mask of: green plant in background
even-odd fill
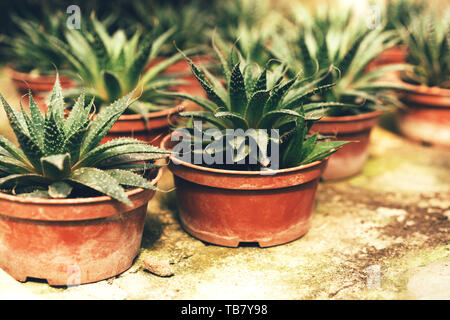
[[[406,70],[409,66],[396,64],[382,67],[367,73],[366,68],[370,62],[382,52],[398,43],[399,39],[394,31],[384,31],[381,27],[372,30],[368,28],[363,20],[356,17],[351,9],[331,11],[324,7],[320,7],[317,11],[310,16],[310,20],[296,22],[297,28],[289,31],[295,32],[295,37],[284,39],[278,36],[274,41],[271,50],[274,55],[288,64],[292,75],[301,72],[310,77],[316,77],[318,70],[327,69],[331,67],[335,69],[320,84],[337,83],[332,89],[310,98],[320,101],[337,101],[355,106],[351,108],[345,107],[330,108],[328,112],[329,116],[339,116],[357,114],[372,111],[376,108],[392,104],[397,106],[401,105],[392,90],[405,89],[401,86],[387,81],[380,81],[390,71]]]
[[[168,58],[150,65],[173,33],[174,29],[169,30],[155,39],[151,35],[143,36],[139,28],[132,37],[128,40],[124,30],[119,29],[110,36],[104,25],[92,16],[86,28],[79,30],[68,30],[65,34],[67,44],[54,38],[52,44],[65,58],[70,65],[72,70],[82,82],[80,88],[69,93],[70,96],[78,96],[80,90],[85,90],[88,97],[95,97],[95,103],[101,107],[107,105],[134,89],[138,88],[139,98],[129,106],[127,113],[139,113],[146,119],[149,112],[156,111],[174,105],[174,101],[160,95],[158,90],[170,88],[172,86],[185,83],[172,76],[162,73],[171,65],[183,57],[179,53]],[[189,52],[195,52],[194,48]]]
[[[190,118],[186,127],[194,136],[197,129],[193,120],[200,120],[221,132],[220,137],[213,140],[227,139],[227,129],[255,130],[249,131],[249,137],[254,143],[238,138],[232,140],[233,145],[225,144],[224,152],[233,154],[233,164],[252,156],[258,155],[254,165],[247,168],[254,171],[266,167],[270,164],[269,153],[269,146],[271,129],[279,130],[275,143],[279,144],[280,151],[279,164],[281,168],[293,167],[323,159],[333,153],[346,142],[339,141],[319,142],[320,138],[317,134],[308,135],[308,131],[314,122],[320,119],[327,107],[341,105],[334,102],[306,103],[310,96],[329,89],[334,85],[330,84],[320,87],[316,87],[317,81],[310,81],[296,77],[289,80],[285,80],[286,65],[280,64],[271,69],[263,68],[254,63],[248,63],[243,59],[238,60],[232,57],[226,59],[221,51],[214,46],[222,67],[223,76],[226,80],[225,88],[220,81],[207,70],[194,65],[190,59],[185,57],[191,67],[193,74],[206,92],[208,99],[181,93],[170,93],[171,95],[193,101],[205,109],[204,111],[183,112],[180,115]],[[200,143],[206,144],[202,151],[208,153],[215,152],[211,141],[205,140]],[[242,166],[229,166],[225,168],[241,169]],[[321,79],[327,76],[324,74]]]
[[[154,167],[153,160],[166,156],[167,152],[138,140],[127,138],[120,138],[98,145],[115,122],[132,102],[130,93],[101,110],[96,117],[92,117],[93,100],[85,106],[85,94],[80,95],[70,113],[66,116],[63,95],[57,78],[50,98],[48,111],[44,115],[39,111],[30,93],[30,115],[23,110],[19,112],[10,107],[1,95],[2,103],[10,124],[20,145],[20,149],[7,139],[0,135],[0,191],[27,197],[50,198],[85,197],[104,194],[126,204],[132,205],[123,187],[140,187],[148,189],[156,188],[139,173]]]
[[[367,28],[365,21],[356,17],[351,9],[331,11],[324,8],[320,9],[316,12],[312,13],[309,19],[296,22],[296,28],[288,31],[296,34],[288,40],[277,36],[270,49],[275,56],[288,64],[291,75],[301,72],[310,77],[315,77],[319,70],[328,69],[331,65],[334,70],[319,84],[332,83],[337,83],[332,89],[310,98],[320,101],[336,101],[355,106],[351,108],[345,107],[330,108],[328,112],[329,116],[339,116],[357,114],[371,111],[376,108],[390,104],[400,106],[399,101],[391,90],[404,89],[399,85],[385,81],[380,81],[388,72],[408,69],[407,65],[389,65],[366,73],[366,68],[370,62],[382,52],[398,43],[399,39],[394,31],[385,31],[381,28],[371,29]]]
[[[7,51],[12,67],[18,71],[25,72],[32,72],[40,74],[44,74],[51,71],[53,74],[55,69],[64,67],[64,58],[51,46],[50,41],[51,36],[62,40],[64,31],[66,28],[66,21],[64,15],[60,12],[57,14],[50,14],[49,13],[43,17],[46,19],[42,22],[37,20],[25,19],[15,15],[11,18],[19,30],[19,32],[12,35],[3,37],[2,42],[6,45]]]
[[[432,87],[437,86],[443,88],[450,88],[450,52],[449,48],[450,26],[450,11],[446,10],[442,15],[433,12],[417,15],[413,17],[408,27],[403,29],[401,33],[404,41],[408,48],[407,62],[413,66],[413,70],[408,70],[402,73],[402,79],[407,82],[414,84],[420,84]]]
[[[208,8],[209,3],[199,0],[181,4],[170,2],[155,3],[155,1],[133,1],[131,4],[134,12],[133,23],[139,22],[146,31],[151,33],[156,36],[163,34],[171,28],[175,28],[171,38],[171,42],[164,45],[158,53],[162,56],[169,56],[178,53],[172,42],[176,42],[176,46],[184,50],[205,45],[208,41],[208,34],[213,24],[212,16]]]
[[[216,38],[217,43],[223,51],[230,47],[230,44],[235,44],[238,49],[247,61],[265,65],[271,57],[266,47],[270,42],[277,29],[282,28],[283,19],[281,11],[274,7],[271,1],[267,0],[256,1],[248,0],[234,0],[230,1],[217,1],[214,8],[215,12],[215,17],[216,31],[218,35]]]
[[[383,13],[382,13],[384,28],[386,30],[397,30],[400,28],[408,26],[413,16],[418,15],[424,12],[427,8],[427,3],[423,0],[392,0],[387,2],[383,9]]]

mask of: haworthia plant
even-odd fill
[[[429,2],[422,0],[393,0],[386,2],[382,9],[382,17],[384,24],[384,30],[398,30],[403,27],[407,27],[410,23],[412,19],[415,15],[420,15],[425,11],[429,9],[428,6]]]
[[[283,23],[282,12],[275,6],[273,1],[267,0],[260,0],[256,1],[250,0],[233,0],[231,1],[217,1],[214,7],[216,19],[216,38],[217,44],[223,51],[232,44],[237,47],[245,59],[250,62],[254,62],[264,66],[271,57],[266,47],[278,29],[283,28],[282,23]]]
[[[450,10],[446,9],[441,14],[431,11],[413,16],[410,23],[407,28],[402,29],[401,34],[404,42],[408,48],[407,62],[414,66],[413,70],[404,72],[403,76],[403,80],[415,84],[420,84],[432,87],[433,86],[450,89],[450,52],[449,48],[450,38]]]
[[[153,33],[156,37],[175,27],[173,34],[170,42],[164,43],[160,51],[161,56],[169,57],[177,53],[176,47],[172,44],[175,43],[177,47],[186,49],[205,45],[208,41],[208,32],[212,27],[215,21],[212,16],[210,8],[212,4],[208,1],[200,0],[194,0],[189,2],[177,3],[170,1],[164,1],[160,3],[156,3],[153,1],[131,1],[130,4],[132,14],[129,23],[134,24],[138,23],[142,24],[147,31]]]
[[[51,46],[50,38],[63,39],[63,32],[66,27],[66,21],[65,16],[61,13],[55,14],[45,11],[43,16],[45,20],[41,21],[37,19],[25,19],[15,15],[11,17],[19,31],[12,36],[3,35],[0,40],[7,45],[8,50],[4,53],[8,55],[14,69],[23,72],[30,72],[44,74],[49,71],[53,71],[55,67],[60,68],[64,66],[65,59]]]
[[[333,11],[328,10],[324,7],[319,7],[316,12],[307,13],[301,16],[302,20],[294,20],[292,29],[285,31],[290,34],[285,37],[275,37],[271,47],[272,53],[279,59],[288,63],[290,75],[301,72],[308,76],[317,78],[320,74],[317,70],[323,70],[331,67],[335,70],[329,74],[327,78],[318,83],[320,87],[330,82],[335,83],[333,88],[315,96],[311,96],[311,100],[318,101],[327,101],[331,100],[353,105],[353,108],[330,108],[328,114],[334,116],[350,115],[373,111],[375,109],[389,105],[401,106],[393,90],[405,90],[406,88],[393,82],[384,79],[388,72],[407,70],[409,66],[402,64],[390,65],[367,71],[367,67],[372,60],[385,50],[395,45],[400,41],[396,31],[385,31],[381,28],[368,29],[365,20],[358,18],[351,9],[345,9]]]
[[[182,58],[182,54],[176,54],[161,61],[156,59],[163,46],[176,30],[172,28],[155,38],[150,34],[144,35],[139,28],[129,40],[124,30],[120,29],[111,35],[102,23],[92,16],[88,21],[86,26],[80,30],[67,30],[65,34],[66,43],[55,38],[51,39],[54,49],[63,55],[71,67],[71,71],[77,74],[75,78],[81,81],[81,89],[86,91],[86,96],[95,98],[95,104],[101,107],[107,105],[136,88],[138,97],[129,107],[126,113],[137,113],[142,115],[146,118],[148,112],[160,110],[174,105],[174,101],[160,96],[157,91],[185,83],[184,82],[162,72]],[[69,92],[65,95],[76,96],[80,95],[80,88]],[[197,49],[190,49],[190,52],[196,52]]]
[[[12,108],[1,94],[2,103],[10,124],[17,138],[20,148],[4,137],[0,135],[0,191],[25,197],[53,198],[83,197],[101,194],[107,195],[128,205],[132,205],[124,188],[129,187],[156,189],[143,175],[145,171],[156,167],[154,160],[167,156],[168,152],[135,139],[127,138],[118,138],[101,145],[100,142],[132,101],[133,91],[104,108],[94,117],[93,115],[94,107],[93,100],[85,104],[85,93],[80,94],[69,114],[65,107],[58,76],[51,94],[47,112],[43,114],[37,107],[33,97],[29,94],[29,115],[22,107],[20,112]]]
[[[173,96],[190,100],[203,107],[204,111],[184,112],[180,115],[190,118],[186,128],[195,138],[195,132],[198,128],[193,120],[200,120],[211,128],[215,128],[221,132],[220,137],[215,137],[215,141],[222,139],[227,139],[227,129],[241,130],[255,129],[255,135],[250,134],[248,140],[242,141],[233,140],[236,145],[224,144],[224,153],[234,153],[232,164],[228,164],[228,168],[242,170],[242,166],[234,166],[241,161],[256,155],[256,165],[247,167],[248,170],[257,170],[270,166],[270,148],[269,143],[275,139],[280,149],[278,160],[280,168],[287,168],[305,164],[326,158],[347,142],[340,141],[322,141],[318,135],[309,135],[308,132],[314,122],[320,119],[328,107],[342,104],[333,102],[313,103],[306,103],[309,96],[315,92],[329,89],[332,85],[317,88],[314,83],[296,77],[284,81],[286,66],[281,64],[268,70],[255,64],[247,64],[244,59],[234,62],[226,58],[219,49],[215,47],[219,59],[222,63],[223,76],[226,83],[224,87],[221,81],[205,69],[197,66],[186,56],[184,57],[191,66],[192,72],[207,94],[208,99],[183,93],[167,93]],[[204,146],[202,153],[212,153],[212,141],[201,141]],[[272,128],[279,133],[276,138],[270,135]]]

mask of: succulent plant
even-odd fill
[[[335,151],[346,142],[338,141],[319,142],[320,138],[317,134],[308,135],[309,130],[313,123],[321,117],[327,107],[341,105],[333,102],[305,103],[310,95],[330,89],[332,84],[316,88],[317,81],[310,81],[296,77],[289,80],[284,79],[286,66],[282,64],[269,69],[262,68],[254,63],[248,63],[243,59],[236,60],[232,56],[227,60],[220,50],[213,46],[222,65],[223,75],[226,80],[226,86],[206,69],[198,67],[185,55],[185,58],[191,66],[192,72],[207,94],[208,99],[182,93],[170,93],[171,95],[193,101],[205,109],[204,111],[183,112],[179,115],[190,118],[186,127],[195,139],[195,132],[198,128],[193,120],[200,120],[211,127],[219,130],[222,134],[212,140],[227,139],[227,129],[241,129],[250,133],[248,138],[255,143],[240,139],[233,140],[232,144],[225,144],[223,152],[233,154],[233,164],[230,168],[240,168],[233,165],[245,159],[258,155],[253,161],[255,165],[247,167],[251,170],[256,170],[270,166],[269,151],[269,142],[273,141],[279,145],[279,166],[283,168],[293,167],[323,159],[335,152]],[[216,152],[211,141],[204,140],[205,145],[201,152],[209,153]],[[269,137],[273,128],[278,132],[277,137]],[[199,143],[193,139],[192,143]],[[322,78],[326,77],[325,73]]]
[[[229,1],[218,1],[214,9],[216,18],[216,32],[218,36],[216,40],[222,51],[230,47],[230,44],[234,44],[248,62],[255,62],[264,66],[271,57],[266,47],[278,29],[282,27],[283,18],[281,13],[270,1],[266,0],[255,1],[251,0],[233,0]]]
[[[158,90],[165,89],[175,85],[185,83],[169,75],[163,74],[164,70],[183,57],[178,54],[149,66],[150,62],[157,56],[163,45],[170,37],[174,33],[174,29],[168,30],[156,39],[149,35],[144,37],[138,28],[132,38],[128,39],[124,30],[119,29],[113,35],[109,35],[104,25],[92,16],[86,28],[79,30],[67,30],[66,35],[67,44],[54,38],[53,41],[54,48],[63,54],[73,70],[81,79],[82,84],[81,88],[86,91],[87,97],[95,97],[95,101],[100,107],[109,104],[135,88],[139,90],[139,99],[129,106],[127,113],[140,113],[145,119],[148,112],[162,109],[168,105],[173,106],[174,101],[162,97],[158,94]],[[78,96],[80,88],[67,94]]]
[[[413,70],[405,71],[402,77],[405,81],[415,84],[420,84],[430,86],[438,86],[442,88],[450,88],[450,52],[449,48],[450,38],[450,25],[449,21],[450,15],[450,10],[446,10],[442,16],[432,11],[425,14],[417,15],[413,17],[408,27],[403,29],[402,34],[404,42],[408,48],[407,62],[413,66]]]
[[[213,23],[212,16],[208,7],[208,3],[200,0],[195,0],[185,3],[177,3],[169,2],[155,3],[155,1],[132,1],[130,4],[134,13],[132,17],[134,23],[138,22],[143,25],[146,32],[150,32],[155,36],[161,35],[171,28],[175,28],[170,43],[165,44],[160,51],[160,56],[169,56],[178,53],[172,42],[174,42],[178,48],[186,49],[203,46],[208,42],[208,32],[212,27]]]
[[[384,30],[398,30],[399,28],[408,26],[413,16],[418,15],[424,12],[427,8],[427,2],[423,0],[392,0],[387,2],[383,9]]]
[[[107,195],[127,205],[131,205],[124,188],[128,187],[155,188],[141,173],[155,167],[154,160],[168,155],[166,151],[131,138],[118,138],[101,145],[98,145],[108,131],[132,101],[132,92],[104,108],[96,116],[92,116],[94,108],[93,99],[85,106],[85,95],[81,94],[70,112],[67,115],[58,75],[49,102],[48,111],[43,115],[36,105],[30,93],[29,102],[30,114],[26,113],[22,107],[21,112],[13,110],[1,94],[2,103],[10,124],[17,138],[20,148],[4,137],[0,135],[0,190],[12,194],[29,197],[50,198],[84,197],[102,194]]]
[[[307,77],[315,77],[320,74],[318,70],[334,68],[333,72],[319,84],[332,83],[336,84],[332,89],[310,98],[322,101],[337,101],[347,104],[353,104],[353,108],[330,108],[327,114],[337,116],[363,113],[388,104],[401,105],[392,90],[400,90],[405,88],[392,82],[380,81],[390,71],[407,70],[408,66],[401,64],[390,65],[367,72],[366,68],[370,62],[382,52],[398,43],[399,39],[395,31],[385,31],[381,28],[369,29],[363,20],[357,18],[352,10],[340,10],[338,14],[328,10],[311,13],[309,17],[303,21],[296,21],[295,28],[285,32],[293,31],[296,36],[286,39],[275,37],[271,47],[271,52],[278,58],[288,64],[291,76],[302,71]]]
[[[19,32],[9,36],[4,36],[2,41],[6,46],[9,59],[16,70],[23,72],[33,72],[43,74],[50,71],[54,72],[55,67],[60,68],[64,65],[64,58],[56,51],[52,47],[49,39],[52,37],[62,39],[65,26],[65,18],[60,12],[57,14],[49,14],[44,16],[45,20],[41,22],[35,19],[25,19],[15,15],[11,16],[12,20],[17,27]]]

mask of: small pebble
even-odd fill
[[[170,277],[174,275],[175,274],[173,268],[170,264],[169,260],[162,259],[151,256],[149,256],[144,259],[143,263],[146,270],[158,276],[163,277]]]

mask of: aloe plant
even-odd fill
[[[449,48],[450,36],[450,25],[449,21],[450,15],[450,10],[447,10],[441,15],[431,11],[425,14],[418,15],[414,16],[408,27],[403,29],[401,33],[404,41],[408,48],[407,62],[414,66],[413,70],[405,71],[402,77],[405,81],[415,84],[420,84],[428,86],[437,86],[443,88],[450,88],[450,52]]]
[[[103,109],[93,118],[94,107],[93,100],[85,105],[85,95],[81,93],[69,114],[66,113],[62,91],[57,77],[49,102],[48,111],[44,114],[38,109],[30,93],[29,100],[30,114],[26,113],[21,106],[21,112],[14,110],[1,95],[2,103],[10,124],[17,138],[20,148],[4,137],[0,135],[0,191],[27,197],[50,198],[84,197],[104,194],[130,206],[131,203],[125,191],[126,187],[139,187],[147,189],[156,189],[153,185],[139,173],[155,167],[154,160],[166,156],[167,152],[138,140],[127,138],[117,138],[102,145],[98,145],[111,127],[132,101],[133,91]]]
[[[317,81],[310,81],[296,77],[285,81],[286,65],[280,64],[272,68],[263,68],[254,63],[248,63],[242,58],[237,60],[231,56],[228,60],[224,55],[215,45],[215,50],[220,61],[226,86],[217,78],[206,69],[195,65],[189,58],[184,56],[191,68],[193,74],[206,92],[208,99],[182,93],[167,93],[173,96],[190,100],[203,107],[204,111],[182,112],[181,116],[190,118],[186,128],[192,135],[194,144],[199,142],[195,140],[195,131],[199,129],[194,120],[199,120],[221,132],[220,137],[213,140],[227,139],[227,129],[240,129],[249,132],[249,139],[256,143],[250,143],[244,139],[236,139],[230,144],[225,144],[224,153],[233,153],[233,165],[227,167],[232,169],[239,168],[234,166],[244,159],[250,160],[255,155],[259,155],[252,161],[256,164],[247,168],[256,170],[267,167],[271,164],[269,142],[272,141],[279,145],[279,166],[283,168],[293,167],[323,159],[335,152],[345,142],[339,141],[330,141],[320,142],[321,138],[316,134],[309,136],[308,132],[314,121],[320,119],[327,107],[341,105],[333,102],[305,103],[311,95],[330,89],[332,84],[316,87]],[[215,152],[211,141],[205,140],[202,152],[207,154]],[[278,132],[277,137],[270,136],[272,128]],[[236,155],[233,150],[238,150]]]
[[[328,115],[339,116],[357,114],[371,111],[376,108],[391,104],[399,106],[400,103],[392,90],[400,90],[405,88],[388,81],[381,81],[388,72],[408,69],[408,65],[400,64],[390,65],[367,72],[366,68],[370,62],[382,52],[398,43],[399,39],[395,31],[384,31],[381,27],[372,30],[367,27],[364,20],[356,18],[353,11],[349,9],[336,12],[327,10],[314,12],[305,15],[309,18],[294,23],[295,28],[285,31],[296,35],[290,38],[275,37],[270,50],[275,56],[288,64],[291,75],[301,72],[306,76],[315,77],[320,73],[316,71],[327,69],[331,66],[335,70],[319,84],[330,82],[337,84],[330,90],[310,98],[322,101],[337,101],[355,106],[351,108],[333,108],[329,109]]]
[[[154,61],[163,45],[174,34],[174,29],[169,30],[155,39],[151,35],[143,36],[139,28],[129,40],[124,30],[120,29],[110,35],[103,24],[92,16],[87,26],[81,30],[68,30],[65,35],[67,43],[53,39],[54,48],[62,53],[82,83],[81,88],[86,91],[87,96],[94,97],[97,105],[102,106],[107,105],[137,87],[139,98],[129,106],[127,113],[139,113],[146,119],[148,112],[159,110],[173,105],[175,101],[159,96],[158,90],[170,88],[175,85],[185,83],[169,75],[163,74],[164,70],[183,57],[179,53],[160,62],[156,62],[149,67],[149,62]],[[80,88],[67,94],[78,96]]]

